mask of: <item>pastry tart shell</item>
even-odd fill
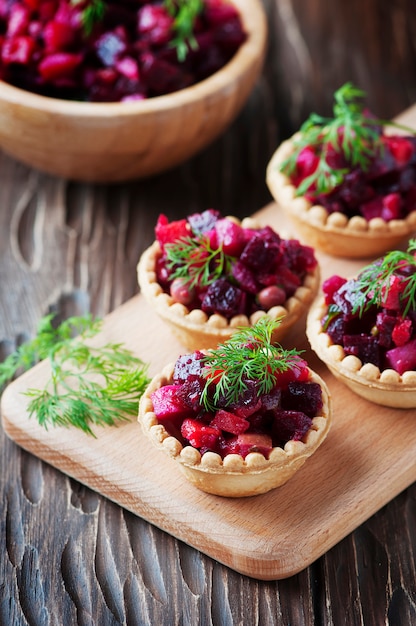
[[[348,217],[339,212],[329,213],[324,207],[313,204],[304,197],[296,195],[296,189],[288,177],[279,170],[280,165],[291,153],[293,149],[293,138],[283,142],[275,152],[268,164],[266,174],[266,181],[272,196],[291,221],[303,242],[323,252],[333,256],[347,258],[368,258],[376,256],[396,247],[416,230],[416,210],[412,211],[405,219],[386,221],[381,218],[375,218],[368,221],[361,216]]]
[[[201,456],[200,452],[191,446],[183,446],[179,440],[169,434],[163,425],[158,420],[153,410],[151,395],[156,389],[172,382],[174,364],[168,364],[162,372],[153,378],[140,401],[138,420],[144,433],[156,448],[161,450],[175,461],[187,480],[200,490],[210,494],[232,498],[252,496],[265,493],[284,484],[294,475],[325,440],[332,421],[332,406],[330,394],[325,382],[310,369],[311,381],[320,383],[322,391],[323,407],[319,416],[313,418],[312,427],[301,441],[288,441],[284,448],[277,447],[273,448],[268,460],[259,452],[250,452],[244,460],[239,454],[230,454],[223,458],[213,452],[207,452]]]
[[[164,291],[161,285],[157,282],[156,265],[158,259],[161,255],[160,244],[156,241],[144,251],[140,258],[137,268],[138,281],[142,294],[157,314],[171,329],[182,345],[191,351],[199,349],[212,349],[225,341],[239,328],[255,324],[261,316],[267,315],[274,319],[279,318],[281,321],[273,336],[273,342],[279,342],[292,326],[306,314],[318,291],[320,280],[320,272],[318,264],[314,270],[306,275],[302,285],[298,287],[295,293],[280,306],[276,306],[266,311],[257,311],[249,317],[245,315],[237,315],[228,321],[224,316],[217,314],[208,315],[199,309],[191,310],[183,304],[174,301],[172,297]],[[241,222],[243,227],[252,228],[261,228],[250,217]]]
[[[369,401],[387,407],[408,409],[416,407],[416,371],[407,371],[401,375],[391,369],[380,370],[377,366],[368,363],[364,364],[356,356],[346,355],[342,346],[334,344],[328,334],[322,329],[321,320],[328,310],[323,297],[319,297],[310,309],[307,319],[306,333],[310,344],[315,353],[326,365],[333,375],[355,393]]]

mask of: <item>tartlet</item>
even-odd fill
[[[348,159],[342,143],[343,135],[342,117],[329,121],[325,118],[313,128],[317,132],[331,128],[329,124],[340,123],[337,131],[338,145],[328,142],[324,148],[315,144],[307,145],[308,122],[294,135],[280,145],[272,156],[266,170],[266,181],[273,198],[292,222],[301,239],[316,249],[337,257],[354,258],[365,258],[374,257],[396,247],[416,230],[416,139],[412,136],[384,135],[380,127],[374,127],[377,121],[362,110],[357,115],[357,124],[376,136],[369,135],[360,142],[366,151],[370,147],[365,167],[359,162],[353,162],[350,154]],[[317,181],[312,178],[319,170],[319,157],[327,150],[326,165],[330,166],[325,175],[335,174],[335,184],[331,182],[326,191],[320,192]],[[356,105],[358,96],[355,91],[349,101],[347,95],[349,86],[345,86],[336,94],[344,93],[346,109],[351,101]],[[295,151],[300,149],[302,153],[296,152],[296,166],[287,167],[288,159],[294,158]]]
[[[144,433],[151,441],[153,445],[174,460],[188,481],[201,490],[210,494],[235,498],[263,494],[286,483],[302,466],[309,457],[313,454],[326,438],[332,421],[332,403],[330,393],[323,379],[310,369],[301,359],[300,374],[306,386],[310,383],[321,390],[319,408],[313,418],[308,418],[308,426],[298,435],[282,444],[263,449],[261,445],[254,445],[243,453],[238,453],[239,448],[231,447],[236,452],[228,453],[229,439],[222,453],[217,450],[218,443],[212,444],[212,449],[199,449],[181,437],[181,426],[176,423],[177,434],[172,432],[172,426],[165,427],[166,422],[156,416],[154,394],[166,387],[168,390],[175,380],[175,363],[168,364],[162,371],[154,377],[140,400],[139,413],[138,418]],[[254,411],[246,420],[258,420],[259,416]],[[211,350],[204,353],[196,350],[195,355],[210,354]],[[239,438],[234,435],[229,435],[233,439]],[[205,413],[197,418],[205,418]],[[182,419],[182,429],[186,419]],[[239,412],[234,407],[233,412]]]
[[[347,281],[338,277],[332,277],[322,285],[325,295],[319,296],[308,313],[306,331],[311,347],[336,378],[340,380],[358,395],[374,403],[393,408],[416,408],[416,315],[413,297],[405,288],[415,284],[416,272],[406,274],[402,269],[407,267],[404,262],[406,254],[416,269],[412,255],[393,251],[387,254],[384,259],[396,259],[395,264],[402,270],[399,274],[391,272],[392,265],[388,266],[388,261],[382,266],[380,260],[368,266],[357,277]],[[364,296],[357,304],[357,285]],[[371,286],[378,277],[377,293]],[[380,295],[383,299],[383,303],[377,302]],[[350,305],[345,308],[342,299]]]
[[[248,312],[239,310],[229,315],[215,308],[203,310],[203,305],[199,301],[188,304],[179,301],[169,293],[169,283],[161,284],[159,264],[164,256],[164,243],[156,238],[152,245],[143,252],[137,267],[138,281],[142,294],[162,320],[166,323],[184,346],[189,350],[213,348],[231,336],[238,327],[254,325],[258,319],[265,315],[273,319],[279,319],[280,323],[274,334],[274,341],[280,341],[290,328],[305,315],[319,288],[320,270],[312,249],[308,246],[304,246],[295,240],[284,240],[268,227],[262,228],[258,222],[250,217],[241,220],[230,216],[223,218],[215,211],[210,209],[201,214],[194,214],[203,219],[206,214],[215,215],[215,220],[232,224],[237,230],[246,233],[257,234],[266,230],[270,236],[279,238],[282,242],[304,252],[308,257],[304,267],[296,277],[297,284],[287,289],[286,294],[280,302],[269,307],[262,307],[254,302],[258,295],[244,293],[244,297],[250,299],[252,310]],[[244,291],[243,285],[233,278],[232,282]],[[178,223],[172,221],[169,226]],[[259,277],[255,275],[256,282]]]

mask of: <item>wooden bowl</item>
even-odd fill
[[[334,257],[353,258],[366,258],[378,256],[389,250],[397,248],[416,228],[416,211],[412,211],[405,219],[392,220],[388,222],[380,218],[375,218],[368,221],[362,216],[354,216],[349,218],[341,213],[335,212],[331,214],[322,206],[314,204],[302,196],[296,196],[296,189],[288,177],[279,170],[281,163],[289,156],[293,149],[292,138],[282,143],[274,153],[267,167],[266,180],[269,189],[274,199],[293,224],[302,242]]]
[[[301,440],[287,442],[283,448],[274,446],[267,460],[260,452],[250,452],[244,460],[239,454],[230,454],[222,458],[217,453],[207,452],[203,455],[195,448],[189,445],[185,446],[177,439],[169,434],[163,425],[158,420],[153,410],[151,394],[160,387],[171,383],[174,369],[174,362],[166,366],[161,373],[154,377],[140,400],[138,420],[144,433],[156,448],[162,451],[174,460],[186,479],[197,488],[207,493],[220,496],[237,498],[263,494],[284,484],[296,473],[325,440],[332,422],[332,400],[327,385],[319,375],[310,369],[310,381],[321,385],[323,405],[319,415],[313,418],[311,428]],[[158,462],[155,455],[155,472]]]
[[[60,177],[95,182],[115,182],[150,176],[178,165],[205,147],[223,132],[237,116],[247,99],[261,71],[266,47],[267,33],[266,19],[260,0],[231,0],[240,13],[247,36],[246,40],[227,65],[207,79],[190,87],[168,95],[137,102],[111,103],[84,103],[39,96],[0,81],[0,149],[27,165]]]

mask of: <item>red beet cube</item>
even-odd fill
[[[184,438],[188,440],[191,445],[196,448],[215,449],[222,431],[217,428],[207,425],[202,422],[195,419],[188,418],[183,421],[181,429],[181,433]]]
[[[16,36],[5,40],[2,48],[1,59],[5,65],[14,64],[18,64],[27,65],[32,57],[32,54],[35,48],[35,42],[32,37],[24,35],[20,36]]]
[[[416,370],[416,338],[403,346],[399,346],[386,352],[386,359],[389,366],[401,375],[406,371],[412,370]]]
[[[346,279],[337,275],[333,275],[324,281],[322,285],[322,289],[325,296],[325,305],[333,304],[334,301],[333,298],[334,293],[338,291],[342,285],[344,285],[347,281]]]
[[[274,444],[284,446],[287,441],[292,440],[301,440],[311,427],[312,423],[312,419],[301,411],[290,410],[286,411],[282,410],[278,410],[274,412],[273,435],[273,440]]]
[[[399,320],[394,327],[392,333],[392,340],[396,346],[402,346],[407,343],[410,339],[412,334],[412,321],[408,318],[403,320]]]
[[[166,385],[156,390],[150,395],[153,403],[153,409],[155,414],[159,421],[162,421],[168,418],[181,418],[190,414],[190,408],[179,399],[178,392],[181,386],[179,385]]]
[[[221,442],[221,449],[224,456],[228,454],[238,454],[245,458],[250,452],[258,452],[262,454],[267,458],[273,447],[271,438],[268,434],[250,432],[246,432],[235,436]]]
[[[222,246],[224,252],[232,256],[239,256],[245,244],[245,236],[242,227],[231,220],[226,218],[222,218],[215,223],[215,227],[217,234],[218,247]]]
[[[186,219],[177,220],[169,223],[168,218],[163,214],[159,216],[155,229],[155,235],[162,248],[168,243],[173,243],[182,238],[190,236],[191,232],[189,225]]]
[[[226,410],[221,409],[216,412],[215,418],[211,421],[210,426],[214,427],[231,434],[238,435],[246,431],[250,424],[246,419]]]
[[[45,56],[39,64],[39,71],[41,78],[47,82],[53,82],[62,79],[72,77],[75,70],[77,68],[81,65],[84,55],[65,52],[58,52]]]

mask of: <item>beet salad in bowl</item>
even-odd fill
[[[112,182],[147,176],[177,165],[203,148],[226,129],[245,103],[261,70],[266,47],[266,22],[262,5],[256,0],[121,0],[117,2],[101,0],[11,0],[0,4],[0,112],[3,122],[0,132],[0,147],[9,154],[29,165],[56,175],[83,180]]]

